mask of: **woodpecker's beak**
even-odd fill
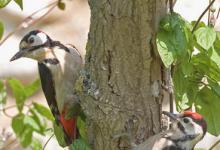
[[[179,116],[176,114],[171,113],[166,111],[163,111],[162,114],[163,114],[174,120],[178,120]]]
[[[12,61],[16,60],[24,56],[26,52],[24,51],[20,51],[16,53],[16,54],[9,60]]]
[[[19,46],[19,51],[9,60],[12,61],[13,61],[25,56],[28,50],[28,48],[27,50],[28,46],[27,42],[23,41],[22,41]]]

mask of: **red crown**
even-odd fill
[[[195,112],[189,111],[185,111],[183,115],[186,116],[190,117],[196,120],[200,120],[203,119],[203,116]]]

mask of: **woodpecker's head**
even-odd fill
[[[39,30],[33,30],[24,36],[20,43],[19,48],[19,52],[18,52],[9,60],[12,61],[13,61],[22,57],[25,57],[34,59],[40,61],[38,60],[46,56],[46,49],[44,48],[50,47],[51,41],[52,41],[48,35],[43,32]]]
[[[180,114],[173,114],[168,112],[164,112],[162,113],[166,115],[175,121],[174,122],[172,125],[172,129],[176,131],[175,132],[181,136],[182,140],[189,140],[193,146],[203,138],[207,130],[207,124],[202,115],[199,114],[195,112],[190,111],[186,111]]]

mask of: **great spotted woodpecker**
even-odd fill
[[[140,145],[136,145],[134,149],[137,150],[193,150],[195,146],[204,136],[207,130],[207,126],[206,122],[203,117],[199,114],[191,111],[186,111],[180,114],[173,114],[168,112],[164,112],[164,114],[174,120],[171,129],[168,130],[164,132],[162,132],[151,137],[141,144]]]
[[[66,114],[74,108],[78,111],[79,104],[76,99],[73,91],[75,83],[79,75],[80,70],[83,66],[83,62],[80,54],[75,47],[71,46],[64,45],[58,41],[54,41],[45,33],[39,30],[34,30],[25,35],[21,41],[19,47],[19,51],[12,57],[10,61],[13,61],[22,57],[30,58],[38,61],[38,65],[42,88],[48,104],[55,119],[56,124],[61,127],[64,134],[64,140],[66,144],[59,144],[65,146],[70,145],[77,136],[77,129],[76,124],[77,114],[69,118],[66,118]]]

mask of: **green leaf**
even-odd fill
[[[40,141],[38,139],[34,138],[32,140],[31,146],[32,150],[42,150],[42,145]]]
[[[58,3],[58,8],[62,10],[65,10],[65,3],[60,0]]]
[[[11,79],[8,81],[10,86],[12,90],[13,96],[15,97],[16,101],[17,107],[20,113],[22,111],[24,104],[24,103],[28,97],[32,95],[39,89],[40,85],[40,81],[38,80],[37,80],[30,84],[26,86],[23,85],[19,80],[15,79]]]
[[[24,127],[25,129],[21,135],[20,136],[20,141],[23,147],[25,148],[31,144],[32,142],[32,136],[33,130],[30,126],[26,126]]]
[[[6,104],[7,96],[6,88],[3,82],[1,80],[0,82],[0,106],[5,105]]]
[[[40,128],[41,129],[38,123],[30,116],[25,116],[23,122],[24,120],[24,125],[31,126],[29,127],[34,128],[32,129],[38,132],[40,132]]]
[[[39,90],[40,86],[40,84],[41,84],[39,79],[36,80],[30,84],[24,87],[24,90],[26,97],[30,97],[31,96],[38,91],[36,90]]]
[[[188,83],[187,86],[186,91],[185,89],[187,96],[188,100],[189,98],[189,103],[188,103],[191,107],[192,105],[192,103],[196,101],[196,97],[198,92],[199,92],[199,84],[198,84],[201,80],[203,78],[195,75],[191,75],[193,76],[187,78]]]
[[[197,71],[198,72],[202,74],[207,75],[208,77],[213,79],[217,81],[220,81],[220,70],[217,64],[209,58],[209,56],[203,53],[199,53],[199,54],[194,56],[192,59],[194,65]]]
[[[12,121],[12,127],[17,136],[17,138],[18,136],[23,147],[26,147],[31,144],[32,140],[32,135],[33,129],[29,124],[25,124],[25,122],[28,123],[25,120],[26,116],[23,114],[19,114],[13,118]]]
[[[175,101],[177,101],[177,105],[176,103],[177,107],[177,111],[180,112],[183,110],[185,110],[191,107],[192,105],[192,103],[188,98],[186,93],[185,93],[181,95],[181,101],[180,99]]]
[[[86,141],[87,141],[87,130],[85,121],[82,120],[81,117],[77,117],[77,127],[79,131],[80,135],[80,137]]]
[[[41,135],[45,135],[44,132],[46,132],[47,125],[47,121],[42,117],[44,116],[41,116],[38,112],[37,114],[37,110],[33,108],[32,109],[31,107],[30,112],[32,115],[31,116],[39,126],[40,127],[40,131],[37,133],[43,134]]]
[[[195,107],[196,105],[196,111],[204,116],[205,120],[207,121],[208,127],[208,132],[216,136],[220,134],[220,125],[219,127],[220,121],[220,116],[219,118],[220,112],[220,108],[219,110],[220,102],[220,97],[215,94],[212,90],[207,87],[205,87],[198,93],[196,102]]]
[[[158,33],[157,36],[156,44],[157,44],[158,51],[163,62],[165,66],[165,67],[169,67],[175,60],[176,58],[184,56],[187,52],[189,39],[190,39],[190,35],[188,35],[187,25],[184,19],[182,19],[180,15],[174,13],[168,15],[163,19],[162,20],[160,24],[160,28]]]
[[[55,122],[53,123],[54,133],[58,142],[60,146],[64,147],[68,144],[65,142],[65,136],[63,130],[64,129]]]
[[[11,124],[13,131],[17,134],[15,135],[20,136],[22,133],[24,129],[24,119],[25,115],[23,114],[18,114],[17,116],[13,117],[12,122],[12,126]]]
[[[2,8],[6,6],[11,0],[0,0],[0,8]]]
[[[22,111],[24,104],[25,101],[27,97],[26,98],[24,87],[19,80],[13,79],[11,79],[8,81],[10,86],[12,90],[13,96],[14,96],[16,100],[16,104],[19,111],[20,112]]]
[[[72,145],[70,145],[70,150],[91,150],[91,149],[87,142],[84,140],[80,138],[81,139],[76,139]]]
[[[173,79],[174,85],[175,101],[176,99],[177,110],[180,111],[190,107],[192,105],[192,101],[191,97],[189,100],[187,93],[187,89],[188,89],[189,82],[183,73],[180,67],[178,68],[177,66],[177,68],[174,72]]]
[[[211,87],[212,91],[216,93],[216,96],[217,94],[220,98],[220,86],[218,82],[213,81],[213,80],[208,78],[208,82],[210,87]]]
[[[4,26],[2,22],[0,20],[0,41],[3,36],[4,30]]]
[[[36,109],[38,113],[50,120],[53,121],[54,119],[54,118],[50,110],[46,107],[42,105],[37,103],[33,103],[34,108]]]
[[[22,11],[23,9],[23,0],[14,0],[18,5],[21,9]]]
[[[218,31],[216,32],[217,38],[219,41],[220,39],[220,32]]]
[[[172,45],[171,44],[170,46],[168,41],[166,41],[167,37],[166,33],[164,31],[160,31],[157,35],[157,43],[156,41],[157,45],[158,51],[162,60],[162,61],[164,64],[166,68],[170,68],[168,67],[173,63],[175,58],[174,54],[169,50],[173,49]]]
[[[211,57],[211,60],[217,64],[220,69],[220,55],[218,54],[216,49],[212,48],[210,49],[208,50],[213,52],[211,54],[211,55],[210,59]]]
[[[197,43],[202,47],[207,50],[212,47],[212,46],[215,41],[216,37],[216,33],[213,28],[207,27],[202,27],[200,28],[195,31],[195,35]]]
[[[201,27],[206,27],[206,24],[204,22],[200,21],[197,25],[196,30]],[[194,27],[197,22],[198,21],[192,21],[191,23],[192,27]],[[193,28],[191,28],[191,32],[192,30]]]
[[[194,71],[193,68],[193,64],[186,59],[182,61],[181,66],[182,71],[184,75],[188,76],[192,75],[193,71]]]
[[[174,72],[173,78],[174,86],[175,90],[176,98],[178,101],[182,99],[182,96],[185,92],[185,90],[187,86],[188,82],[186,82],[184,75],[181,69],[182,68],[179,68],[177,67]]]

